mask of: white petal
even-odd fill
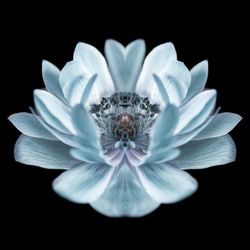
[[[61,196],[71,201],[78,203],[87,203],[92,202],[98,198],[104,191],[110,180],[113,170],[114,169],[105,164],[87,164],[85,163],[61,174],[59,177],[54,180],[53,185],[53,189]]]
[[[72,149],[70,152],[71,156],[78,160],[89,163],[95,163],[95,162],[99,163],[103,163],[105,162],[102,156],[100,151],[99,151],[95,148],[89,146],[87,149],[87,146],[84,150],[83,148],[79,149]]]
[[[136,91],[139,95],[146,96],[150,97],[151,101],[156,103],[159,102],[158,97],[156,94],[158,93],[157,86],[153,85],[152,86],[153,78],[153,74],[159,75],[169,62],[177,59],[177,57],[175,49],[172,43],[167,43],[160,45],[153,49],[146,58],[144,63],[143,66],[142,71],[137,82],[136,89]]]
[[[78,105],[73,108],[72,113],[72,119],[74,127],[77,132],[77,137],[76,135],[75,140],[78,144],[77,149],[72,149],[71,154],[74,158],[87,162],[104,162],[101,152],[99,135],[97,126],[95,123],[93,118],[89,113],[84,107],[83,105]]]
[[[191,81],[191,77],[190,73],[188,69],[183,62],[177,61],[178,60],[174,60],[172,61],[164,67],[160,74],[161,77],[167,76],[169,78],[173,78],[185,84],[187,88],[189,88]]]
[[[196,191],[198,185],[195,179],[193,178],[187,173],[177,168],[164,164],[146,164],[137,168],[137,172],[143,185],[150,196],[155,200],[161,203],[173,203],[185,199]]]
[[[162,80],[158,75],[154,74],[153,75],[154,79],[157,86],[159,95],[161,100],[163,101],[161,102],[165,104],[161,106],[163,107],[162,108],[164,109],[169,103],[169,98],[168,93],[166,89],[165,85]]]
[[[70,152],[70,147],[62,143],[57,141],[53,141],[42,139],[34,138],[23,135],[21,135],[17,141],[15,145],[14,156],[15,154],[15,160],[24,164],[38,166],[43,168],[52,169],[70,169],[71,167],[75,166],[80,163],[69,155],[69,150]]]
[[[179,106],[186,95],[191,81],[191,76],[189,71],[183,63],[178,61],[173,61],[167,65],[165,69],[160,73],[160,76],[164,83],[164,85],[168,94],[170,103]]]
[[[75,49],[74,54],[74,60],[81,62],[89,71],[92,75],[97,74],[98,78],[96,82],[97,87],[96,90],[98,90],[101,96],[110,96],[114,91],[114,87],[113,82],[109,73],[106,61],[105,60],[101,53],[94,47],[88,44],[84,43],[78,43]]]
[[[42,65],[42,72],[43,80],[47,90],[62,100],[65,100],[61,87],[59,81],[59,75],[60,71],[56,66],[49,62],[45,60],[43,60]]]
[[[151,148],[155,148],[156,147],[172,135],[178,123],[179,113],[178,115],[178,110],[175,106],[170,104],[160,113],[156,119],[156,121],[153,126],[151,133]]]
[[[179,134],[173,137],[173,142],[170,142],[170,148],[177,147],[178,147],[192,140],[194,140],[195,136],[197,136],[202,131],[206,129],[216,116],[218,113],[220,109],[221,108],[218,108],[215,113],[211,116],[209,116],[207,120],[201,125],[191,131],[187,133],[181,134]]]
[[[87,142],[91,145],[97,147],[97,144],[99,140],[99,135],[97,126],[93,118],[83,105],[79,104],[72,109],[72,120],[74,127],[77,132],[77,135],[81,137]]]
[[[191,131],[203,123],[208,117],[211,113],[214,108],[216,100],[216,91],[214,90],[208,90],[203,92],[196,96],[192,99],[180,109],[180,115],[179,122],[176,128],[175,133],[177,134],[181,132],[182,133],[186,133]]]
[[[97,76],[97,74],[94,74],[88,81],[86,84],[86,86],[82,94],[81,99],[81,103],[86,106],[87,106],[87,102],[89,98],[93,98],[91,96],[92,91],[93,93],[93,89]]]
[[[181,151],[181,155],[176,159],[170,162],[181,169],[201,169],[206,168],[217,165],[221,165],[229,163],[235,160],[236,154],[236,148],[234,143],[232,139],[229,135],[223,135],[225,136],[215,138],[202,140],[198,141],[192,141],[180,147]]]
[[[145,42],[142,40],[136,40],[130,43],[126,48],[121,44],[114,40],[110,39],[105,42],[105,55],[107,59],[109,67],[112,77],[114,81],[115,88],[117,92],[135,92],[136,82],[139,76],[141,70],[142,64],[145,54]]]
[[[191,72],[191,83],[186,97],[184,101],[185,102],[189,101],[192,98],[196,95],[200,93],[204,89],[208,76],[208,61],[206,60],[204,61],[203,61],[193,67],[190,72]]]
[[[86,86],[87,81],[91,78],[91,74],[87,68],[81,63],[77,61],[71,61],[66,64],[62,70],[60,74],[60,82],[65,97],[69,102],[72,106],[73,106],[80,103],[83,92]]]
[[[166,162],[172,160],[176,158],[180,155],[180,150],[178,149],[173,149],[163,148],[160,150],[152,150],[150,151],[150,155],[145,161],[145,163],[161,163]]]
[[[42,118],[36,115],[34,111],[32,111],[33,114],[42,126],[46,129],[60,141],[72,147],[77,147],[78,145],[79,144],[75,143],[75,138],[74,136],[70,134],[66,134],[61,132],[47,124]]]
[[[202,139],[217,137],[222,136],[228,133],[240,122],[242,118],[240,115],[232,113],[224,112],[226,113],[221,113],[217,115],[209,125],[200,133],[192,140],[204,140]]]
[[[17,113],[13,114],[8,118],[10,121],[19,131],[28,136],[45,139],[52,140],[57,140],[48,130],[44,128],[38,120],[32,114],[24,112],[20,112],[22,113]]]
[[[74,133],[75,131],[72,124],[70,116],[70,109],[58,99],[56,97],[49,93],[45,91],[41,90],[35,90],[34,93],[34,99],[36,106],[37,109],[45,121],[50,125],[60,131],[64,133]]]
[[[92,207],[99,212],[107,216],[114,217],[119,217],[123,216],[136,217],[143,216],[155,210],[160,204],[152,199],[145,191],[143,187],[137,177],[135,173],[128,166],[124,165],[119,168],[116,171],[105,191],[100,197],[100,198],[91,204]]]

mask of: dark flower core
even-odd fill
[[[148,131],[156,117],[160,113],[159,104],[151,104],[147,97],[141,97],[135,93],[125,92],[116,93],[111,96],[106,98],[104,96],[101,100],[100,104],[93,104],[90,111],[95,119],[98,125],[101,130],[101,134],[106,136],[113,137],[114,141],[120,142],[123,147],[127,147],[129,142],[135,142],[137,137],[145,136],[148,137]]]

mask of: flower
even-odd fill
[[[61,196],[75,203],[88,203],[96,210],[105,215],[114,217],[127,216],[134,217],[143,216],[153,211],[162,203],[168,204],[180,201],[194,193],[198,186],[197,181],[183,170],[190,169],[201,169],[234,161],[236,153],[235,144],[228,134],[238,123],[242,119],[239,115],[231,113],[219,113],[215,111],[216,89],[204,90],[208,74],[208,61],[202,61],[189,71],[183,63],[177,60],[176,52],[172,43],[166,43],[158,46],[151,51],[144,60],[145,52],[145,44],[143,40],[135,40],[126,47],[113,40],[107,40],[105,46],[105,54],[107,61],[97,49],[87,43],[79,43],[74,52],[73,61],[68,62],[61,71],[48,61],[42,62],[42,73],[46,90],[34,90],[34,99],[36,110],[31,113],[15,113],[8,118],[22,134],[16,142],[14,153],[16,161],[29,165],[35,165],[43,168],[67,170],[54,180],[53,189]]]

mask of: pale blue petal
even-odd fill
[[[92,75],[91,74],[87,68],[79,61],[70,61],[69,63],[68,61],[61,71],[59,77],[59,81],[62,88],[63,89],[74,79],[78,77],[84,77],[88,78]],[[64,94],[68,95],[66,94],[69,94],[65,92]]]
[[[171,144],[173,144],[172,139],[173,133],[178,122],[179,115],[178,110],[173,104],[169,104],[158,116],[155,122],[151,131],[151,140],[150,145],[148,149],[148,157],[144,161],[145,163],[164,162],[171,160],[177,157],[180,153],[178,149],[169,149]]]
[[[174,60],[165,66],[165,68],[161,71],[160,76],[163,77],[172,78],[184,83],[187,89],[188,88],[189,88],[191,81],[191,76],[190,72],[183,62],[177,61],[178,60]]]
[[[167,65],[165,69],[161,72],[160,77],[164,83],[164,85],[168,94],[170,103],[179,106],[186,95],[191,81],[191,76],[189,71],[183,63],[179,61],[173,61]]]
[[[95,163],[95,162],[99,163],[103,163],[105,162],[102,156],[101,157],[101,152],[96,149],[97,148],[91,147],[86,148],[76,149],[72,149],[70,152],[71,156],[78,160],[85,162],[91,163]]]
[[[45,139],[52,140],[57,140],[48,130],[44,128],[36,118],[32,114],[24,112],[19,112],[21,113],[17,113],[13,114],[10,116],[8,118],[13,125],[21,132],[26,135],[32,137]]]
[[[202,131],[206,129],[216,116],[218,113],[220,109],[219,107],[216,112],[211,116],[209,116],[207,120],[201,125],[191,131],[187,133],[181,134],[177,134],[174,138],[173,142],[171,142],[170,148],[173,147],[178,147],[190,141],[190,140],[194,140],[195,136],[197,136]]]
[[[222,136],[230,132],[242,119],[242,118],[240,115],[232,113],[226,112],[225,113],[221,113],[217,115],[209,125],[200,133],[192,140],[202,140],[208,138],[212,138]]]
[[[154,80],[153,78],[153,74],[159,75],[166,66],[167,65],[172,61],[177,59],[177,57],[175,49],[172,43],[166,43],[161,45],[160,45],[155,48],[149,53],[144,62],[143,67],[136,86],[136,91],[139,95],[146,96],[150,97],[151,101],[156,103],[160,102],[160,101],[157,94],[159,93],[157,87],[157,86],[151,84]]]
[[[229,135],[223,135],[225,136],[214,138],[197,141],[192,141],[180,147],[181,155],[170,163],[182,169],[201,169],[206,168],[217,165],[221,165],[229,163],[235,160],[236,154],[236,148],[234,143],[232,139]]]
[[[89,113],[84,107],[83,105],[78,105],[73,108],[72,113],[72,118],[73,124],[77,132],[77,136],[75,138],[75,142],[78,144],[77,149],[72,149],[71,154],[74,158],[87,162],[104,162],[104,160],[101,154],[101,151],[99,135],[97,126],[95,123],[93,118]]]
[[[35,90],[34,93],[34,99],[36,107],[39,112],[39,113],[48,124],[61,132],[66,133],[74,133],[75,131],[71,121],[70,114],[70,109],[58,99],[54,96],[48,92],[41,90]]]
[[[208,90],[199,94],[192,99],[180,109],[180,119],[175,131],[176,134],[180,133],[186,133],[191,131],[203,123],[208,117],[211,113],[214,108],[216,100],[216,91],[214,90]]]
[[[155,200],[161,203],[172,203],[177,202],[186,198],[195,192],[198,186],[197,181],[193,178],[187,173],[177,168],[164,164],[146,164],[137,168],[137,172],[144,187],[150,196]]]
[[[153,126],[151,133],[151,148],[157,147],[163,141],[164,141],[173,134],[174,131],[178,122],[179,115],[178,114],[178,110],[175,106],[170,104],[160,113],[156,119],[156,121]]]
[[[108,70],[107,64],[104,57],[102,55],[96,48],[88,44],[84,43],[78,43],[75,49],[74,54],[74,60],[81,62],[88,70],[91,74],[92,75],[96,74],[98,75],[98,79],[96,81],[96,86],[97,84],[96,90],[103,96],[110,96],[114,91],[114,87],[112,79]]]
[[[155,74],[153,74],[154,79],[158,89],[159,95],[160,93],[161,99],[162,99],[164,104],[165,104],[164,107],[168,105],[169,103],[169,97],[167,91],[165,87],[165,84],[164,84],[159,76]]]
[[[121,44],[114,40],[110,39],[105,42],[105,55],[107,59],[111,75],[114,81],[115,89],[118,92],[135,92],[136,82],[139,76],[141,70],[142,64],[145,54],[145,42],[142,40],[136,40],[130,43],[126,48]]]
[[[56,66],[49,62],[45,60],[43,60],[42,65],[42,72],[43,80],[47,90],[62,100],[65,100],[61,87],[59,81],[59,75],[60,71]]]
[[[90,94],[91,94],[93,87],[97,77],[97,74],[94,74],[88,81],[81,97],[81,103],[83,103],[85,105],[87,102],[88,98],[91,98]]]
[[[76,147],[79,145],[75,142],[75,138],[74,136],[70,134],[66,134],[61,132],[47,124],[41,117],[37,116],[33,110],[32,111],[33,115],[34,115],[41,125],[46,129],[60,141],[72,147]]]
[[[145,163],[161,163],[172,160],[176,158],[180,155],[180,150],[178,149],[161,148],[161,149],[154,150],[150,150],[150,156],[146,159]]]
[[[44,168],[51,169],[69,169],[74,166],[80,163],[70,156],[70,147],[58,141],[54,141],[42,139],[34,138],[23,135],[21,135],[17,141],[15,145],[14,154],[15,160],[21,163],[28,165],[32,165]]]
[[[156,209],[160,204],[152,199],[146,192],[135,174],[128,166],[124,165],[119,168],[117,168],[109,184],[104,192],[99,199],[94,202],[90,204],[94,209],[103,214],[107,216],[114,217],[123,217],[121,216],[136,217],[143,216],[150,213]]]
[[[88,70],[81,62],[75,61],[71,61],[66,64],[62,70],[60,74],[60,82],[65,97],[71,105],[72,106],[73,106],[80,103],[83,92],[86,86],[87,81],[91,78],[91,74]]]
[[[113,168],[105,164],[89,164],[85,163],[73,168],[70,170],[63,173],[57,178],[53,181],[53,187],[54,191],[64,198],[77,203],[87,203],[92,202],[98,198],[104,191],[109,182],[113,172]]]
[[[72,121],[76,131],[77,131],[77,135],[81,137],[92,146],[98,146],[97,144],[99,140],[99,137],[98,128],[93,118],[83,105],[78,105],[73,108],[72,113]]]
[[[185,102],[189,101],[192,98],[196,95],[200,93],[204,89],[208,76],[208,61],[206,60],[204,61],[203,61],[193,67],[190,72],[191,72],[191,83],[186,97],[184,101]]]

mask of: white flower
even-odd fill
[[[79,43],[76,47],[73,61],[67,63],[61,71],[47,61],[43,61],[42,72],[46,90],[34,90],[34,99],[37,112],[12,114],[8,119],[23,133],[15,144],[15,158],[18,162],[50,169],[67,169],[53,183],[53,188],[61,196],[76,203],[89,203],[96,210],[104,215],[116,217],[123,216],[143,216],[155,210],[160,204],[177,202],[193,194],[197,188],[197,181],[183,170],[190,169],[201,169],[228,163],[235,159],[235,144],[227,133],[233,129],[242,118],[236,114],[214,112],[216,97],[216,90],[204,90],[208,72],[208,63],[204,60],[189,71],[183,63],[177,60],[176,52],[172,43],[165,43],[152,50],[144,60],[145,45],[143,40],[136,40],[125,47],[113,40],[108,40],[105,45],[105,53],[108,65],[99,51],[92,46],[84,43]]]

